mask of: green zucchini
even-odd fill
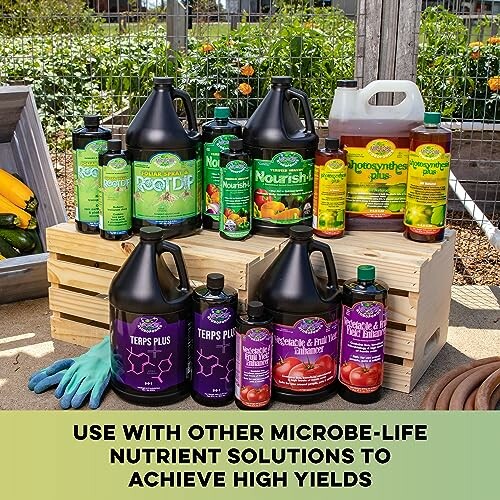
[[[6,258],[16,257],[20,255],[20,252],[10,245],[6,240],[1,237],[0,238],[0,255],[1,255]]]
[[[44,251],[42,243],[39,235],[37,230],[26,230],[26,231],[32,238],[35,243],[35,246],[33,250],[32,249],[32,254],[37,254],[44,253]]]
[[[22,253],[25,253],[29,252],[35,248],[35,242],[31,236],[25,231],[21,229],[6,229],[0,228],[0,237],[7,241],[9,244]]]
[[[21,222],[18,217],[14,214],[9,214],[4,213],[0,214],[0,228],[14,228],[18,227],[22,223]]]

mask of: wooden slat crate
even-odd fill
[[[440,244],[418,244],[405,240],[401,234],[355,232],[339,240],[323,240],[331,245],[334,255],[339,279],[344,280],[355,276],[358,264],[374,264],[377,268],[377,276],[390,286],[388,309],[389,326],[386,341],[386,355],[384,387],[409,393],[446,341],[453,271],[454,232],[448,232],[445,241]],[[137,236],[125,242],[108,242],[96,236],[84,235],[76,231],[73,224],[61,224],[47,230],[47,241],[49,253],[48,268],[52,337],[88,347],[107,334],[109,319],[108,290],[111,279],[137,243]],[[228,284],[238,289],[240,299],[243,303],[253,298],[260,277],[275,258],[286,241],[281,238],[255,236],[245,242],[231,242],[220,238],[214,232],[203,232],[197,235],[175,241],[182,249],[189,275],[194,283],[204,281],[208,272],[224,272]],[[320,255],[313,254],[313,263],[319,274],[325,274]]]

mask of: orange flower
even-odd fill
[[[241,67],[240,71],[242,75],[250,77],[254,75],[254,67],[247,63],[245,65]]]
[[[252,88],[249,84],[245,83],[241,83],[238,87],[238,91],[244,95],[248,95],[252,92]]]
[[[488,80],[488,85],[491,91],[496,91],[500,90],[500,76],[494,76]]]
[[[471,59],[476,60],[480,58],[481,54],[480,50],[473,50],[470,55]]]
[[[205,54],[210,52],[216,49],[214,47],[213,45],[209,43],[206,43],[202,45],[201,49]]]
[[[313,22],[305,22],[304,25],[304,27],[308,29],[312,29],[314,26]]]
[[[496,37],[494,36],[487,39],[487,43],[492,44],[500,44],[500,37]]]
[[[223,97],[222,93],[220,91],[216,91],[213,93],[213,97],[217,100],[221,100]]]

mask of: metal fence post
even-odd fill
[[[421,7],[421,3],[414,0],[358,0],[358,19],[355,75],[360,86],[365,86],[376,79],[402,79],[415,81],[416,76],[417,53]],[[392,95],[381,95],[377,100],[377,104],[392,104]]]
[[[170,45],[170,49],[174,51],[184,51],[187,47],[187,16],[188,10],[181,0],[167,0],[167,40]]]

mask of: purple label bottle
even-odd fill
[[[387,322],[386,302],[388,289],[384,283],[375,280],[375,266],[364,265],[358,267],[357,279],[349,280],[344,283],[343,298],[343,309],[339,377],[340,385],[339,394],[345,399],[349,401],[362,404],[376,402],[380,397],[383,378],[384,344]]]
[[[234,400],[236,320],[237,308],[237,292],[234,288],[224,286],[224,275],[217,273],[212,273],[207,276],[207,285],[196,288],[193,295],[194,305],[194,348],[192,390],[192,397],[199,403],[206,406],[223,406]]]
[[[237,321],[236,346],[236,366],[235,397],[237,406],[241,409],[257,409],[262,410],[268,408],[271,398],[272,364],[273,334],[271,317],[265,314],[262,302],[254,301],[248,303],[247,315],[240,316]]]

